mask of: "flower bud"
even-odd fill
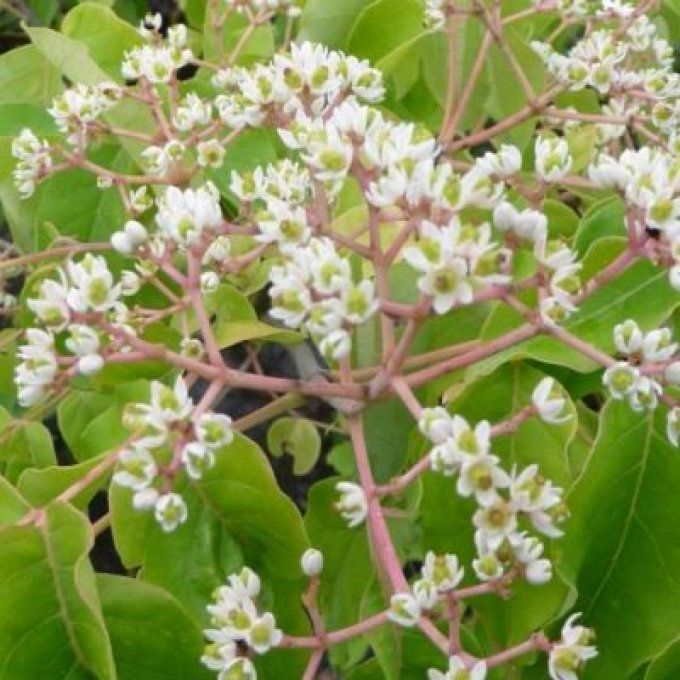
[[[303,553],[301,559],[301,567],[304,574],[309,577],[316,577],[320,575],[323,569],[324,558],[322,552],[314,548],[310,548]]]
[[[134,247],[132,242],[125,232],[121,231],[117,231],[112,234],[110,241],[113,248],[120,253],[124,255],[131,255]]]
[[[90,375],[99,371],[104,366],[103,358],[97,354],[84,355],[79,359],[77,364],[79,372],[84,375]]]

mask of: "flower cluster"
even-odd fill
[[[40,283],[37,297],[27,299],[27,306],[44,329],[33,328],[27,331],[28,344],[19,348],[19,357],[23,360],[17,366],[15,374],[19,403],[28,407],[39,401],[57,377],[59,363],[55,345],[56,336],[63,340],[63,345],[74,358],[68,364],[72,367],[64,374],[64,378],[70,377],[73,372],[89,375],[102,369],[103,334],[96,328],[85,322],[90,314],[94,314],[118,327],[128,330],[128,309],[120,300],[122,288],[120,283],[116,283],[104,258],[88,254],[78,262],[71,260],[57,270],[57,279],[47,278]]]
[[[420,430],[434,445],[429,455],[432,469],[446,476],[457,475],[456,490],[460,496],[474,498],[478,506],[472,520],[476,529],[475,538],[478,556],[472,565],[477,577],[482,581],[498,579],[511,570],[524,576],[529,583],[540,584],[551,579],[551,563],[542,556],[544,547],[539,539],[528,534],[522,524],[524,517],[528,522],[527,527],[553,538],[561,536],[563,532],[556,526],[565,516],[561,490],[540,475],[538,466],[533,464],[521,470],[513,469],[509,474],[500,465],[499,459],[491,453],[491,427],[486,421],[482,421],[473,428],[459,415],[450,416],[442,406],[423,410],[419,423]],[[549,402],[543,393],[553,386],[544,381],[537,389],[534,397],[540,411],[553,422],[560,422],[565,416],[565,399],[557,395]]]
[[[24,198],[28,198],[34,193],[37,181],[46,176],[52,165],[52,161],[50,153],[50,146],[46,140],[40,140],[26,127],[18,137],[13,140],[11,150],[13,157],[18,160],[13,172],[13,178],[20,195]]]
[[[642,412],[656,409],[664,392],[661,382],[650,376],[659,374],[668,385],[680,385],[680,364],[675,356],[679,345],[673,341],[672,333],[669,328],[659,328],[644,334],[634,320],[630,319],[614,327],[614,341],[617,351],[627,359],[614,362],[604,371],[603,382],[614,400],[626,400],[633,411]],[[680,410],[676,407],[669,410],[667,417],[667,430],[669,439],[676,447],[678,444],[677,416]]]
[[[121,73],[126,80],[133,81],[143,78],[153,84],[168,83],[178,70],[193,60],[193,54],[187,46],[188,31],[185,25],[179,24],[168,28],[164,39],[160,32],[162,17],[158,14],[147,16],[140,26],[139,34],[150,42],[125,53],[121,68]]]
[[[192,480],[200,480],[205,472],[214,465],[216,453],[233,441],[232,421],[227,415],[214,413],[194,414],[194,406],[183,379],[179,377],[172,388],[157,381],[152,383],[149,403],[131,403],[126,406],[122,421],[132,436],[132,443],[119,454],[117,469],[113,477],[113,483],[133,490],[132,505],[139,510],[153,509],[156,520],[164,531],[171,532],[188,518],[187,506],[180,494],[171,491],[174,479],[182,468]]]
[[[250,680],[257,678],[257,672],[251,660],[244,653],[244,649],[260,654],[264,654],[274,647],[279,645],[283,637],[281,631],[276,628],[276,620],[271,612],[260,613],[255,602],[260,592],[260,578],[246,566],[240,573],[229,576],[228,584],[220,587],[215,591],[212,604],[208,606],[212,628],[205,630],[205,636],[210,642],[206,647],[201,660],[206,667],[218,672],[218,678],[242,678]]]
[[[306,126],[310,121],[309,115],[319,116],[330,106],[352,95],[366,101],[378,101],[383,97],[382,75],[367,62],[306,42],[300,45],[292,44],[290,53],[276,55],[270,64],[247,69],[238,67],[220,71],[213,77],[214,85],[224,92],[216,97],[215,105],[223,122],[233,129],[262,125],[266,122],[276,124],[295,120],[294,128]],[[327,159],[332,167],[339,163],[333,147],[336,140],[332,139],[322,145],[331,152]],[[289,135],[284,141],[294,139]],[[323,133],[322,125],[318,132]]]

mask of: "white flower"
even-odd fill
[[[473,523],[484,535],[485,539],[492,549],[497,549],[506,538],[516,531],[517,527],[517,517],[515,508],[512,504],[498,498],[495,502],[487,506],[483,506],[478,509],[473,516]]]
[[[131,296],[136,294],[140,289],[142,285],[142,279],[137,273],[130,270],[124,270],[121,274],[120,278],[121,292],[122,296]]]
[[[238,657],[229,661],[223,666],[219,675],[219,680],[229,680],[233,678],[236,680],[257,680],[257,674],[256,669],[252,661],[246,657]]]
[[[313,548],[309,548],[301,555],[301,568],[304,574],[309,577],[316,577],[320,575],[323,569],[324,557],[322,552]]]
[[[113,277],[103,257],[95,256],[88,253],[78,264],[70,260],[67,264],[67,272],[72,285],[67,294],[66,299],[69,306],[76,312],[83,312],[92,311],[103,312],[108,310],[116,304],[121,292],[120,284],[114,286]]]
[[[622,323],[615,326],[614,331],[614,341],[617,350],[623,354],[630,355],[639,351],[642,346],[643,339],[643,335],[637,323],[633,320],[629,319]]]
[[[157,501],[160,495],[156,489],[152,487],[148,487],[134,492],[132,500],[132,504],[134,509],[142,511],[150,510],[155,507]]]
[[[138,491],[146,489],[151,484],[158,472],[156,463],[154,457],[145,449],[136,447],[129,449],[125,449],[119,454],[117,470],[112,477],[114,483]]]
[[[307,223],[307,216],[303,207],[291,207],[288,203],[271,197],[267,204],[267,210],[258,220],[258,224],[261,234],[257,236],[257,240],[264,243],[277,243],[282,250],[306,243],[311,235],[311,229]]]
[[[565,139],[556,137],[544,137],[538,136],[535,146],[535,166],[536,172],[540,178],[547,182],[553,182],[562,179],[570,170],[572,163],[572,159],[570,154],[568,145]]]
[[[456,588],[463,578],[464,570],[459,564],[458,556],[451,554],[441,555],[437,555],[430,550],[426,555],[422,569],[422,577],[434,584],[439,592],[445,592]]]
[[[390,608],[387,615],[390,620],[403,627],[412,627],[417,624],[421,614],[420,607],[417,601],[411,593],[403,592],[393,594],[390,600]]]
[[[495,502],[498,496],[496,490],[500,488],[507,488],[510,483],[510,476],[498,466],[499,458],[482,452],[481,454],[469,455],[464,454],[456,487],[458,493],[465,498],[474,495],[478,503],[482,505],[489,505]]]
[[[640,373],[638,369],[633,367],[626,362],[617,362],[608,368],[603,375],[603,383],[609,390],[611,395],[614,399],[621,400],[633,392],[640,378]]]
[[[264,654],[270,649],[279,645],[283,637],[282,632],[276,628],[276,622],[274,616],[269,612],[267,612],[253,622],[245,637],[245,642],[259,654]]]
[[[669,360],[675,353],[677,349],[677,343],[672,342],[672,333],[670,329],[666,328],[662,328],[650,332],[646,334],[642,343],[642,354],[645,361],[650,362],[664,362]]]
[[[592,631],[582,626],[572,625],[581,614],[573,614],[565,623],[562,630],[562,641],[554,645],[550,651],[548,665],[549,673],[551,680],[577,680],[579,672],[587,661],[597,656],[597,649],[590,644],[593,638]]]
[[[486,676],[486,665],[484,661],[478,661],[470,666],[466,665],[462,658],[458,656],[453,656],[449,658],[449,666],[447,672],[443,672],[433,669],[428,670],[428,680],[485,680]]]
[[[465,260],[459,257],[454,257],[439,267],[432,269],[419,279],[418,284],[420,291],[433,298],[433,308],[437,314],[443,314],[449,311],[457,304],[470,304],[473,299],[473,290],[468,278],[468,266]]]
[[[99,354],[91,354],[89,355],[81,356],[78,360],[77,365],[79,373],[83,375],[91,375],[101,370],[104,365],[104,360]]]
[[[213,293],[219,288],[220,282],[220,278],[216,272],[212,271],[206,271],[200,274],[200,290],[203,295]]]
[[[293,265],[289,264],[285,267],[274,266],[270,271],[269,278],[272,284],[269,291],[272,302],[270,313],[272,317],[281,321],[287,326],[293,328],[299,328],[312,308],[312,298],[306,284],[307,277],[305,272]]]
[[[680,264],[676,264],[669,269],[669,283],[676,291],[680,291]]]
[[[182,245],[191,245],[197,243],[204,230],[218,227],[222,222],[222,216],[217,189],[210,182],[197,189],[187,189],[183,191],[176,187],[172,186],[168,188],[162,198],[158,199],[158,212],[155,219],[158,226],[165,235]]]
[[[460,451],[453,437],[451,437],[436,445],[429,453],[430,466],[433,471],[441,473],[445,476],[452,476],[458,472],[463,460],[463,455]]]
[[[98,333],[94,328],[80,324],[73,324],[68,328],[70,336],[65,340],[65,346],[69,351],[78,356],[84,356],[96,353],[100,345]]]
[[[209,469],[214,465],[215,459],[215,454],[211,449],[201,442],[190,442],[182,449],[182,460],[188,476],[193,479],[201,479],[205,471]]]
[[[634,389],[628,396],[629,405],[635,411],[641,412],[647,410],[653,410],[657,407],[659,398],[663,393],[662,387],[654,380],[646,376],[642,376],[636,381]]]
[[[163,530],[168,533],[173,531],[180,525],[186,521],[188,514],[186,503],[179,494],[171,492],[160,496],[156,502],[154,511],[155,517]]]
[[[125,406],[122,419],[124,427],[134,433],[135,437],[135,442],[138,447],[150,449],[156,448],[163,445],[167,439],[168,430],[166,422],[164,418],[148,404],[140,403],[130,403]]]
[[[378,309],[378,302],[375,298],[375,287],[372,281],[366,279],[357,284],[346,284],[341,293],[342,312],[344,319],[350,323],[357,325],[365,323]]]
[[[329,360],[337,361],[349,355],[351,348],[351,335],[344,329],[335,329],[323,338],[319,344],[319,351]]]
[[[532,402],[542,420],[551,424],[560,424],[568,421],[572,418],[572,414],[565,411],[567,404],[567,399],[555,380],[551,377],[547,377],[542,379],[532,393]]]
[[[419,606],[422,610],[429,610],[435,606],[439,597],[439,592],[435,583],[427,578],[422,578],[413,583],[412,590],[415,598]]]
[[[340,495],[340,499],[335,505],[336,508],[347,522],[349,527],[355,527],[362,523],[365,519],[368,511],[368,506],[366,497],[362,489],[359,485],[349,482],[340,482],[336,484],[336,490]]]
[[[486,172],[502,177],[509,177],[515,174],[521,169],[522,159],[521,154],[518,148],[514,146],[503,143],[497,153],[488,152],[481,158],[477,160],[477,164]]]
[[[543,299],[540,304],[539,311],[542,321],[547,325],[554,326],[558,325],[568,319],[577,309],[565,296],[548,296]]]
[[[68,294],[68,288],[62,274],[62,281],[58,282],[50,279],[43,280],[40,285],[38,298],[29,298],[27,301],[27,306],[38,318],[44,325],[56,331],[61,330],[65,327],[70,315],[69,309],[66,303],[66,298]]]
[[[188,417],[193,407],[192,401],[188,394],[187,388],[181,376],[178,376],[173,387],[171,388],[158,381],[151,382],[151,398],[150,403],[153,413],[161,420],[168,422],[174,422]]]
[[[472,565],[478,579],[483,582],[493,581],[498,579],[503,575],[504,571],[503,563],[499,559],[493,551],[488,551],[473,560]]]
[[[209,413],[200,415],[194,425],[197,437],[200,442],[211,449],[218,449],[231,443],[234,437],[232,425],[232,420],[227,414]]]
[[[453,435],[452,419],[447,410],[442,407],[435,407],[433,408],[423,408],[418,422],[418,427],[422,434],[436,444],[440,444]]]
[[[453,443],[459,454],[466,455],[480,455],[488,453],[490,448],[490,443],[491,429],[488,421],[483,420],[476,424],[472,429],[465,419],[458,415],[454,415],[452,424],[453,428]]]

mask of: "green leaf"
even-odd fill
[[[324,554],[324,570],[319,592],[320,604],[327,627],[332,630],[356,623],[360,616],[360,607],[366,593],[373,569],[364,526],[349,529],[346,523],[335,510],[333,505],[337,500],[335,489],[336,479],[328,479],[315,484],[310,490],[308,496],[308,507],[305,520],[311,543]],[[358,639],[333,647],[330,652],[333,665],[339,668],[346,668],[362,659],[367,646],[366,639]]]
[[[300,516],[294,505],[279,489],[266,457],[255,443],[241,435],[237,435],[232,443],[217,453],[215,466],[205,474],[202,480],[191,485],[203,503],[227,531],[243,548],[248,564],[256,569],[261,566],[282,578],[299,578],[299,558],[307,546],[307,536]],[[160,531],[148,513],[126,511],[129,500],[124,492],[113,487],[112,492],[113,509],[112,524],[117,546],[126,564],[139,564],[143,558],[146,542],[154,531]]]
[[[16,421],[12,422],[4,422],[2,428],[2,436],[0,448],[0,461],[5,463],[4,475],[12,482],[16,482],[24,470],[31,468],[44,468],[57,463],[52,438],[50,432],[42,423],[29,421]]]
[[[666,439],[664,409],[648,415],[634,414],[625,403],[611,401],[602,412],[598,436],[580,479],[567,499],[572,515],[563,544],[562,574],[577,587],[578,595],[575,611],[583,611],[584,622],[597,630],[599,655],[587,668],[585,678],[627,677],[639,665],[657,655],[678,635],[678,609],[680,605],[680,542],[678,538],[677,505],[674,501],[680,480],[680,457]]]
[[[516,75],[504,53],[494,44],[489,53],[487,64],[489,87],[488,111],[498,120],[509,117],[526,106],[527,98]],[[503,31],[508,48],[514,55],[516,62],[535,92],[542,92],[545,75],[545,69],[542,62],[527,43],[514,31]],[[535,117],[515,126],[501,136],[503,140],[510,142],[522,149],[527,147],[532,137],[536,122]]]
[[[644,680],[665,680],[680,676],[680,636],[672,641],[650,664],[644,676]]]
[[[199,663],[204,646],[201,630],[191,619],[172,596],[159,587],[132,578],[110,575],[98,575],[97,583],[105,624],[111,640],[118,680],[208,680],[215,676]]]
[[[67,466],[54,466],[38,470],[32,469],[25,470],[18,479],[17,487],[27,501],[35,507],[43,507],[53,500],[69,487],[79,481],[93,469],[102,462],[106,455],[100,456],[75,465]],[[110,469],[106,469],[94,477],[71,502],[79,509],[84,511],[95,494],[105,481]]]
[[[581,256],[585,253],[595,240],[608,236],[626,236],[625,219],[625,207],[622,200],[618,197],[609,197],[593,205],[584,215],[575,234],[574,247]]]
[[[300,18],[300,30],[297,37],[298,42],[306,40],[321,43],[333,49],[339,49],[345,46],[349,34],[359,14],[369,4],[370,0],[345,0],[340,3],[327,0],[308,0]]]
[[[293,344],[302,340],[302,335],[298,332],[275,327],[260,321],[229,321],[215,324],[214,329],[215,339],[221,348],[229,347],[245,341],[256,340],[263,340],[285,344]]]
[[[73,390],[60,403],[57,410],[57,418],[60,431],[76,460],[85,461],[102,453],[113,450],[124,442],[131,434],[122,426],[122,414],[127,403],[148,400],[149,387],[144,380],[119,384],[112,392],[98,392],[86,390]]]
[[[62,85],[59,71],[45,55],[34,45],[26,45],[0,55],[0,102],[7,103],[17,103],[21,102],[33,105],[48,104],[52,98],[61,90]]]
[[[86,557],[93,543],[90,525],[82,515],[69,505],[60,503],[48,507],[38,526],[10,527],[0,530],[0,607],[0,665],[2,677],[13,680],[34,680],[37,668],[45,678],[84,678],[93,676],[103,680],[116,678],[110,645],[101,614],[95,586],[94,573]]]
[[[124,53],[143,42],[141,38],[133,26],[119,18],[110,8],[98,3],[88,2],[82,2],[72,9],[64,18],[61,29],[64,36],[78,41],[87,46],[88,52],[96,64],[113,79],[121,81],[120,66]]]
[[[25,30],[34,46],[58,71],[68,77],[72,81],[93,84],[109,79],[109,75],[95,62],[90,53],[86,44],[77,40],[67,37],[52,29],[39,27],[30,27],[26,26]]]
[[[421,3],[416,0],[376,0],[362,10],[356,19],[347,39],[347,50],[360,57],[369,59],[373,65],[394,81],[396,99],[402,98],[417,80],[420,71],[418,47],[420,41],[426,34],[423,28],[423,12]],[[389,30],[385,30],[385,25],[389,25]]]
[[[288,454],[292,456],[294,460],[293,472],[297,475],[304,475],[311,471],[316,463],[320,454],[321,446],[321,440],[316,427],[312,422],[304,418],[283,417],[275,421],[270,427],[267,434],[267,443],[269,451],[273,456],[278,457]]]

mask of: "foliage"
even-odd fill
[[[167,15],[148,15],[137,0],[68,3],[8,2],[3,28],[24,32],[26,42],[0,56],[0,201],[8,233],[0,259],[0,555],[0,679],[304,678],[322,677],[450,680],[515,678],[668,680],[680,676],[680,525],[674,500],[680,479],[680,362],[677,342],[680,277],[680,95],[672,47],[680,37],[680,3],[540,0],[186,0]]]

